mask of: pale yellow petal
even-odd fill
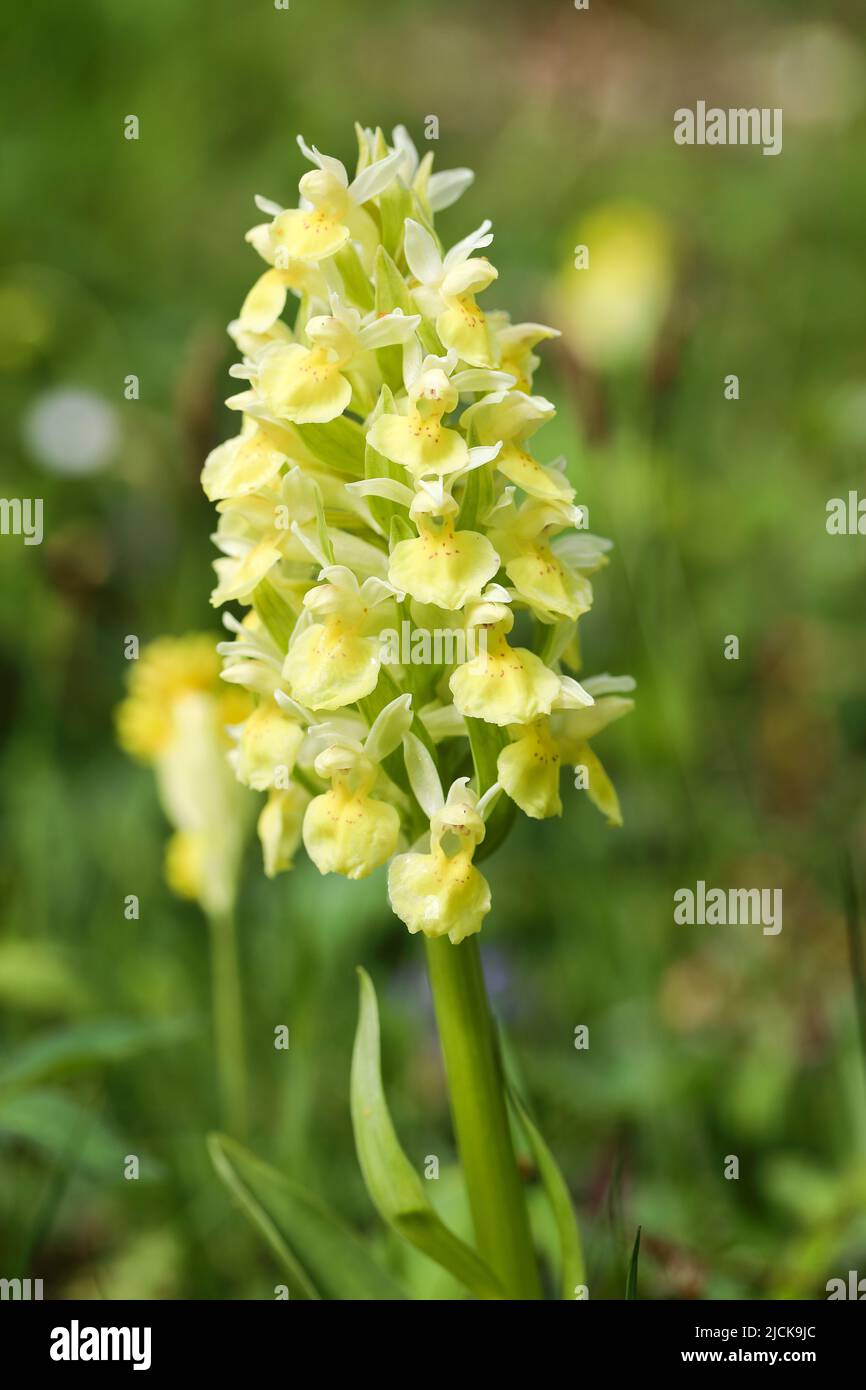
[[[531,723],[518,739],[508,745],[500,752],[497,764],[497,778],[506,792],[527,816],[538,820],[563,813],[559,793],[560,755],[557,746],[549,731],[548,721],[544,719]]]
[[[262,429],[253,433],[231,439],[214,449],[207,457],[201,476],[202,487],[210,501],[218,501],[259,491],[273,479],[287,460],[287,456]]]
[[[563,473],[558,470],[544,467],[527,452],[515,444],[506,444],[496,461],[496,467],[506,478],[531,496],[546,500],[561,500],[569,502],[574,498],[574,489]]]
[[[448,935],[454,945],[478,931],[491,905],[489,885],[484,877],[474,866],[468,853],[462,852],[448,858],[440,849],[428,854],[410,853],[397,856],[389,866],[388,891],[392,909],[412,933],[422,932],[429,937]]]
[[[464,717],[473,717],[501,726],[527,723],[543,714],[548,714],[560,689],[560,679],[533,653],[526,649],[509,647],[507,643],[491,641],[489,648],[453,672],[449,683],[456,707]]]
[[[282,255],[297,259],[316,262],[334,255],[350,239],[350,231],[345,223],[322,208],[315,208],[310,210],[290,210],[282,213],[275,220],[271,229],[271,238],[276,256]]]
[[[573,750],[575,767],[586,767],[587,778],[586,793],[590,800],[606,817],[610,826],[621,827],[623,823],[620,805],[616,791],[601,763],[589,744],[585,744]]]
[[[296,423],[327,423],[338,417],[349,404],[352,394],[351,384],[341,375],[339,363],[329,361],[321,349],[309,350],[298,344],[291,344],[269,353],[262,362],[258,387],[271,412],[280,419]]]
[[[479,309],[472,295],[464,295],[449,301],[448,307],[436,319],[436,329],[445,350],[454,350],[463,361],[475,366],[488,367],[492,365],[492,353],[490,337],[483,312]]]
[[[394,807],[368,796],[352,794],[345,787],[337,786],[310,802],[304,819],[303,834],[305,847],[311,859],[322,874],[335,872],[352,879],[364,878],[390,858],[397,846],[400,827],[399,815]]]
[[[371,693],[377,684],[380,666],[378,642],[374,638],[361,636],[338,620],[308,627],[289,649],[282,673],[290,684],[292,696],[301,704],[315,710],[337,709],[353,703]]]
[[[453,532],[450,528],[443,528],[441,532],[426,531],[418,538],[399,542],[392,552],[389,565],[389,580],[395,587],[408,593],[419,602],[432,604],[448,610],[460,609],[471,598],[478,597],[486,584],[499,570],[499,558],[490,541],[479,533],[468,531]]]
[[[286,790],[272,790],[258,820],[257,829],[263,853],[264,870],[267,877],[272,878],[281,872],[289,870],[293,867],[294,855],[300,843],[304,811],[310,795],[295,783]]]
[[[278,778],[287,780],[294,766],[299,748],[304,738],[304,730],[298,722],[286,716],[275,703],[260,704],[244,724],[237,750],[235,769],[239,780],[255,790],[263,791],[274,787]]]
[[[371,447],[391,461],[402,464],[417,478],[433,474],[444,476],[464,467],[468,459],[468,446],[462,436],[456,431],[443,426],[437,416],[423,417],[413,411],[409,416],[381,415],[367,434],[367,440]]]
[[[590,609],[592,604],[592,586],[586,578],[569,572],[546,546],[539,546],[509,560],[505,567],[508,577],[521,597],[534,608],[547,615],[575,619]]]

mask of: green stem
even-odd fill
[[[235,922],[231,911],[209,914],[211,958],[213,1022],[223,1123],[229,1134],[243,1138],[247,1129],[247,1087],[242,1002]]]
[[[472,936],[456,947],[445,938],[426,939],[428,969],[449,1086],[452,1116],[466,1184],[478,1251],[499,1277],[509,1299],[537,1299],[542,1296],[531,1239],[526,1204],[511,1137],[493,1023],[483,977],[477,938]]]

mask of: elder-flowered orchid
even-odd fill
[[[320,262],[334,255],[354,237],[365,247],[375,246],[375,223],[363,206],[382,194],[396,176],[405,154],[394,150],[383,158],[368,165],[350,182],[344,165],[337,159],[322,154],[314,147],[308,147],[300,135],[298,144],[305,156],[316,167],[302,176],[298,185],[302,206],[296,210],[284,210],[273,204],[274,220],[270,229],[270,242],[276,256],[289,260]]]
[[[315,710],[333,710],[353,704],[371,694],[378,683],[381,659],[377,633],[388,620],[388,615],[377,612],[380,606],[403,596],[393,586],[370,576],[359,585],[353,572],[344,566],[333,565],[322,570],[318,578],[324,582],[308,591],[304,598],[305,617],[313,620],[299,622],[286,656],[283,672],[297,700]]]
[[[414,850],[394,857],[389,869],[388,888],[392,908],[413,934],[420,931],[431,937],[446,936],[455,945],[479,930],[492,904],[488,882],[472,861],[477,847],[485,837],[484,813],[499,789],[493,790],[480,799],[465,777],[454,782],[445,799],[434,769],[419,768],[425,761],[424,751],[411,734],[406,735],[409,776],[427,785],[427,795],[419,789],[418,794],[430,818],[429,852]]]
[[[414,371],[410,366],[406,372],[407,391],[399,412],[383,412],[378,415],[367,434],[367,443],[386,459],[403,466],[417,480],[429,475],[444,476],[465,471],[492,461],[499,453],[499,444],[470,448],[462,432],[443,424],[443,418],[457,408],[461,391],[473,391],[484,388],[495,374],[469,370],[454,372],[459,358],[453,351],[443,358],[427,356]]]
[[[491,223],[487,221],[443,255],[432,235],[419,223],[410,218],[406,222],[404,247],[407,264],[417,282],[412,289],[413,299],[424,315],[434,320],[437,334],[446,350],[453,350],[467,363],[483,367],[493,366],[491,338],[485,316],[476,303],[475,295],[490,287],[499,273],[486,257],[475,257],[472,253],[492,243]]]
[[[511,1139],[506,1084],[475,939],[491,909],[492,891],[479,863],[503,841],[517,810],[534,820],[561,814],[563,765],[613,826],[622,821],[617,793],[591,745],[596,735],[632,708],[630,677],[581,678],[580,623],[594,600],[590,578],[606,564],[610,543],[590,533],[564,459],[537,458],[528,445],[556,410],[534,387],[538,346],[557,330],[479,308],[477,299],[498,277],[485,252],[493,240],[489,221],[445,251],[434,220],[472,181],[468,169],[435,173],[401,125],[390,138],[357,125],[358,161],[353,179],[342,162],[298,141],[314,168],[300,179],[297,209],[256,197],[266,219],[247,235],[266,265],[228,330],[243,358],[230,372],[246,384],[226,403],[241,416],[240,432],[207,455],[201,484],[218,511],[215,605],[221,606],[228,639],[206,651],[162,645],[135,671],[118,726],[126,748],[155,764],[165,807],[176,828],[166,867],[175,887],[197,897],[211,918],[216,1046],[229,1128],[242,1133],[245,1115],[240,976],[231,920],[243,835],[255,794],[266,797],[256,825],[268,879],[291,869],[301,846],[320,873],[355,880],[385,871],[391,910],[424,944],[478,1250],[439,1223],[397,1142],[382,1093],[374,990],[362,972],[362,1009],[352,1065],[352,1114],[364,1178],[383,1216],[482,1299],[541,1297],[529,1223]],[[555,1199],[566,1297],[582,1279],[578,1237],[553,1159],[511,1096]],[[252,1156],[212,1135],[212,1151],[223,1178]],[[294,1277],[317,1292],[283,1239]],[[377,1266],[358,1264],[351,1287],[375,1274]],[[212,689],[221,656],[223,695]],[[290,300],[298,302],[291,324],[282,317]]]
[[[268,265],[230,330],[245,359],[233,372],[246,386],[228,402],[243,415],[240,433],[208,455],[201,481],[219,511],[216,603],[245,606],[244,620],[225,614],[232,639],[220,645],[225,679],[252,692],[259,705],[233,732],[232,764],[239,781],[268,797],[258,825],[268,875],[290,866],[301,842],[321,872],[361,878],[388,861],[391,904],[410,929],[458,940],[477,931],[490,906],[489,887],[472,861],[493,806],[510,803],[535,819],[560,812],[559,767],[579,753],[591,796],[616,823],[619,803],[587,740],[631,705],[610,687],[578,680],[577,626],[593,600],[590,576],[606,563],[609,543],[589,534],[564,462],[530,454],[530,442],[556,409],[532,389],[539,345],[557,330],[479,309],[475,297],[495,282],[489,221],[446,251],[432,221],[469,184],[468,170],[436,175],[401,126],[390,138],[358,126],[358,168],[353,180],[342,163],[299,142],[315,168],[302,177],[297,211],[257,197],[268,220],[248,235]],[[440,758],[459,771],[461,746],[466,767],[445,797],[437,778]],[[493,788],[477,780],[482,763],[499,777]],[[299,306],[292,325],[280,318],[291,295]]]

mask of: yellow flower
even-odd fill
[[[529,497],[518,510],[512,505],[497,512],[491,538],[501,557],[507,575],[519,596],[546,623],[562,618],[574,619],[591,608],[592,588],[588,579],[570,569],[551,549],[550,539],[567,527],[580,525],[583,513],[564,501],[545,502]]]
[[[585,789],[590,800],[607,818],[611,825],[622,826],[622,818],[619,801],[615,790],[600,761],[588,742],[611,723],[629,713],[634,707],[634,701],[618,692],[631,691],[635,682],[629,677],[613,677],[605,675],[587,679],[585,686],[596,698],[591,708],[581,709],[576,708],[556,714],[553,720],[553,733],[563,761],[586,770],[586,782]]]
[[[460,431],[442,425],[443,417],[456,408],[463,378],[473,378],[478,374],[470,372],[451,375],[457,360],[454,355],[448,358],[427,357],[409,386],[405,404],[405,414],[383,413],[376,418],[367,435],[368,444],[387,459],[404,466],[416,480],[429,475],[446,476],[488,462],[498,455],[498,446],[470,449]]]
[[[397,151],[370,165],[350,185],[345,168],[340,161],[320,154],[313,146],[310,150],[299,136],[299,146],[310,161],[319,166],[304,175],[299,182],[299,191],[307,206],[296,210],[278,211],[271,228],[271,243],[276,252],[292,260],[319,262],[337,253],[355,234],[361,241],[369,241],[372,222],[362,205],[379,195],[396,176],[403,154]]]
[[[210,500],[215,501],[259,491],[274,479],[295,452],[295,442],[288,432],[271,423],[245,416],[241,434],[216,447],[207,457],[201,476],[203,489]]]
[[[304,844],[311,859],[322,874],[335,872],[352,879],[364,878],[394,854],[400,831],[400,816],[395,807],[370,796],[378,776],[378,767],[365,754],[360,744],[347,741],[334,743],[317,757],[314,764],[316,773],[331,784],[330,789],[310,802],[305,815],[303,829]]]
[[[501,441],[502,446],[497,459],[497,470],[528,494],[542,500],[571,502],[575,492],[558,466],[542,466],[524,447],[529,437],[556,413],[554,406],[542,396],[526,396],[522,391],[502,389],[493,392],[466,409],[462,422],[465,429],[472,430],[482,445]]]
[[[275,703],[261,703],[240,728],[238,745],[231,758],[239,781],[255,790],[264,791],[287,782],[293,770],[298,752],[304,737],[304,729],[298,721],[286,716]]]
[[[539,342],[560,337],[559,330],[537,323],[530,322],[511,324],[508,315],[500,312],[488,315],[488,324],[494,340],[499,368],[514,377],[516,389],[527,394],[531,392],[534,373],[540,363],[540,359],[532,350]]]
[[[161,638],[144,647],[129,672],[127,696],[118,707],[115,714],[118,741],[125,752],[142,761],[152,763],[167,749],[172,739],[177,702],[191,694],[201,693],[212,697],[214,726],[218,738],[228,747],[229,742],[225,727],[244,718],[251,708],[249,698],[244,691],[227,689],[220,681],[220,660],[214,638],[204,634],[191,634],[186,636]]]
[[[406,592],[419,602],[432,604],[447,610],[461,609],[470,599],[479,597],[485,585],[498,572],[500,560],[491,542],[477,531],[454,530],[454,519],[459,509],[455,500],[442,484],[420,484],[411,504],[409,513],[419,532],[418,538],[401,541],[394,546],[389,561],[389,581],[397,588]]]
[[[406,219],[404,246],[407,263],[419,284],[413,289],[413,297],[425,316],[435,319],[436,332],[445,348],[456,352],[460,359],[472,365],[486,367],[494,365],[488,323],[474,296],[490,286],[499,273],[486,258],[474,258],[471,253],[493,241],[489,221],[485,221],[477,230],[442,256],[434,239],[417,221]]]
[[[506,592],[494,584],[478,602],[468,605],[466,624],[487,634],[484,649],[453,672],[449,683],[456,707],[464,717],[474,717],[500,726],[528,723],[551,711],[555,704],[565,697],[589,704],[593,701],[575,681],[559,676],[530,650],[510,647],[507,637],[514,621]]]
[[[327,281],[319,269],[308,262],[289,258],[280,248],[273,245],[270,226],[265,224],[251,229],[246,238],[272,266],[258,279],[244,300],[237,322],[237,331],[257,338],[271,333],[284,310],[289,291],[300,297],[307,296],[327,299]]]
[[[510,729],[512,740],[499,754],[496,771],[499,783],[525,814],[538,819],[561,814],[562,808],[559,792],[560,767],[564,761],[584,770],[585,786],[589,798],[613,825],[621,826],[622,819],[618,798],[611,782],[588,741],[610,723],[631,711],[634,701],[611,692],[632,690],[635,682],[629,677],[601,676],[587,679],[583,686],[594,699],[592,706],[556,710],[549,719],[540,719],[529,725]]]
[[[296,783],[291,783],[286,789],[271,790],[257,821],[258,836],[262,846],[264,869],[267,878],[273,878],[279,873],[293,869],[293,858],[301,839],[304,812],[309,801],[309,794]]]
[[[413,934],[420,931],[431,938],[447,934],[453,945],[479,930],[491,906],[489,884],[472,863],[474,851],[485,835],[485,827],[476,796],[464,778],[452,785],[446,804],[430,819],[430,853],[409,852],[396,857],[389,867],[388,890],[392,909]]]
[[[289,648],[283,671],[295,700],[313,710],[333,710],[352,704],[370,694],[377,684],[381,662],[379,643],[375,634],[386,619],[373,610],[395,596],[392,587],[370,577],[360,587],[353,573],[343,566],[329,566],[321,571],[320,579],[326,581],[307,593],[303,602],[308,614],[315,620],[298,633]]]
[[[394,908],[411,929],[458,940],[478,930],[490,906],[490,892],[473,859],[489,806],[505,794],[532,819],[561,813],[559,775],[562,762],[577,759],[591,797],[613,821],[620,817],[616,795],[587,740],[626,704],[608,677],[582,685],[562,671],[581,665],[576,626],[593,601],[590,577],[606,563],[610,543],[588,534],[562,459],[542,462],[534,456],[534,435],[555,413],[552,402],[532,393],[538,347],[557,330],[478,308],[480,296],[498,278],[485,253],[493,238],[488,221],[447,250],[439,239],[433,215],[453,203],[473,178],[467,169],[433,172],[433,152],[420,156],[405,127],[391,136],[357,125],[358,159],[353,180],[342,163],[298,141],[314,168],[300,179],[300,204],[293,209],[256,197],[263,220],[247,237],[266,265],[228,330],[243,357],[229,372],[245,384],[226,404],[243,416],[240,433],[208,455],[201,480],[218,513],[215,604],[242,604],[243,621],[223,613],[231,638],[220,646],[226,683],[254,692],[257,706],[231,722],[233,785],[269,793],[258,826],[268,877],[290,867],[300,839],[320,871],[359,879],[390,860],[389,891]],[[204,706],[192,702],[172,725],[171,757],[160,755],[160,788],[179,837],[171,853],[173,881],[197,892],[220,876],[210,857],[219,837],[211,818],[203,825],[200,789],[185,804]],[[487,787],[456,782],[446,800],[439,777],[440,746],[447,742],[440,761],[456,768],[473,760],[487,781],[497,752],[497,781]],[[141,747],[159,742],[159,710],[129,721]],[[194,781],[216,806],[224,796],[206,759]],[[418,810],[430,824],[430,835],[403,852],[418,835]],[[298,302],[291,324],[282,320],[290,295]]]
[[[331,295],[331,313],[309,319],[304,330],[311,347],[298,343],[276,344],[262,353],[252,372],[257,393],[270,414],[278,419],[296,424],[329,422],[343,413],[353,398],[352,382],[344,374],[356,359],[376,349],[405,342],[412,336],[420,320],[419,316],[408,316],[399,311],[383,315],[370,314],[364,320],[357,311],[341,304],[337,296]]]
[[[497,778],[504,790],[526,815],[536,820],[562,814],[562,805],[559,794],[560,750],[550,731],[550,720],[541,717],[524,726],[518,726],[512,731],[516,738],[500,752],[497,763]]]

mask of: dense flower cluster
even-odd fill
[[[493,819],[512,803],[534,819],[560,814],[559,775],[563,761],[584,768],[589,797],[618,824],[617,796],[587,741],[630,708],[630,679],[603,676],[578,683],[577,622],[593,602],[590,576],[605,563],[609,543],[588,533],[562,460],[542,464],[531,451],[534,433],[555,413],[552,403],[531,391],[538,344],[556,331],[478,305],[498,274],[484,252],[493,240],[489,221],[445,251],[434,228],[434,215],[454,203],[473,178],[467,169],[433,173],[431,153],[421,159],[403,127],[386,138],[358,127],[358,165],[352,181],[342,163],[298,141],[312,168],[300,179],[297,210],[256,199],[264,218],[246,237],[266,265],[229,330],[244,360],[231,370],[246,386],[227,403],[240,417],[240,431],[207,457],[201,480],[218,513],[215,606],[233,602],[249,610],[241,621],[227,613],[223,678],[256,694],[256,709],[234,732],[232,759],[238,780],[269,795],[258,824],[268,875],[290,866],[300,837],[318,870],[360,879],[387,861],[390,904],[409,929],[459,940],[478,930],[490,906],[489,886],[473,861]],[[410,634],[410,648],[396,664],[383,638],[399,629]],[[444,647],[414,641],[432,633],[450,638]],[[290,297],[296,308],[291,328],[282,316]]]

